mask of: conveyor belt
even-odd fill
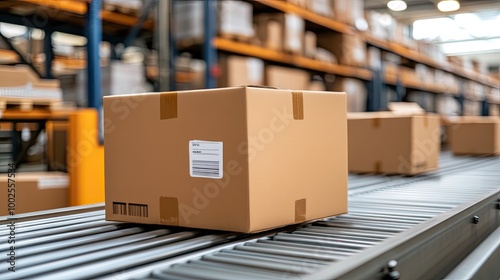
[[[0,269],[0,279],[147,279],[269,279],[304,278],[317,279],[336,278],[357,279],[383,277],[388,274],[394,276],[400,272],[406,279],[443,278],[466,256],[500,225],[500,211],[492,206],[500,196],[500,159],[488,157],[454,157],[447,153],[442,153],[440,170],[426,175],[411,177],[363,175],[349,175],[349,214],[329,218],[313,223],[252,235],[149,226],[103,221],[104,212],[94,205],[88,212],[81,208],[20,216],[16,226],[16,247],[19,255],[18,269],[15,273]],[[382,270],[393,259],[399,263],[395,268]],[[4,240],[8,233],[4,227],[0,232],[0,238]],[[6,242],[0,244],[0,252],[5,252],[8,248]],[[7,255],[1,253],[0,262],[5,263]]]

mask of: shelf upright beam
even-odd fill
[[[123,46],[122,53],[119,54],[120,58],[123,53],[124,50],[132,44],[133,40],[135,40],[140,32],[144,24],[148,18],[152,11],[158,3],[158,0],[150,0],[145,6],[142,11],[140,16],[137,22],[132,28],[128,34],[125,38],[123,42]],[[164,17],[168,18],[168,16],[164,14]]]
[[[481,116],[489,116],[489,108],[490,104],[489,103],[488,98],[484,98],[481,102]]]
[[[92,0],[86,5],[88,5],[86,17],[87,47],[87,87],[88,107],[95,108],[100,111],[102,103],[101,78],[101,73],[99,52],[100,44],[102,37],[102,24],[100,15],[102,0]]]
[[[172,15],[171,8],[171,0],[160,0],[157,4],[157,9],[155,27],[156,46],[158,54],[158,91],[168,91],[173,89],[170,86],[170,80],[172,75],[174,74],[171,68],[171,62],[170,62],[173,58],[171,57],[170,42],[171,33],[170,30],[170,15]]]
[[[53,50],[52,37],[53,31],[50,27],[44,29],[44,36],[43,43],[45,56],[44,67],[44,78],[48,79],[52,79],[53,78],[52,71],[52,64],[54,56]]]
[[[216,19],[217,11],[216,7],[217,1],[208,0],[204,0],[204,33],[203,52],[203,56],[206,63],[205,80],[205,88],[215,88],[217,84],[215,75],[216,71],[217,57],[217,50],[213,45],[213,41],[216,36]]]

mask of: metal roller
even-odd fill
[[[442,153],[439,170],[425,175],[409,177],[401,176],[349,175],[349,213],[306,224],[292,226],[252,235],[206,231],[188,231],[178,228],[103,221],[103,206],[93,205],[87,210],[83,207],[20,215],[17,224],[16,245],[19,250],[19,271],[12,273],[0,272],[0,279],[258,279],[367,279],[391,277],[399,274],[406,279],[441,278],[463,272],[466,268],[474,266],[472,261],[462,260],[485,240],[481,248],[497,243],[493,231],[500,226],[500,209],[491,206],[500,196],[499,158],[485,157],[455,157],[448,153]],[[484,275],[485,268],[491,261],[484,259],[474,275]],[[5,228],[0,230],[0,236],[6,237],[9,233]],[[8,222],[7,217],[0,217],[0,223]],[[9,248],[3,243],[0,248],[3,252]],[[1,255],[0,259],[4,264],[8,257]],[[491,257],[499,251],[489,250]],[[423,253],[427,258],[419,258]],[[456,267],[454,274],[449,273]]]

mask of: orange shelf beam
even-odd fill
[[[341,33],[352,34],[355,32],[354,28],[350,26],[345,24],[323,16],[318,15],[312,12],[298,6],[289,3],[284,1],[274,0],[261,0],[257,2],[281,11],[287,13],[292,13],[300,16],[308,21],[322,26]]]
[[[215,38],[213,42],[214,47],[220,50],[234,53],[242,55],[256,57],[261,59],[283,63],[306,69],[344,76],[360,78],[360,79],[369,80],[372,78],[372,72],[366,69],[348,66],[333,64],[295,55],[289,54],[267,49],[262,47],[239,42],[237,42],[222,38]]]

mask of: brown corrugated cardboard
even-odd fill
[[[268,86],[285,89],[302,90],[307,89],[309,85],[310,79],[310,74],[306,71],[294,68],[270,65],[266,67],[266,76],[265,74],[266,81],[266,85]]]
[[[264,63],[261,59],[250,57],[235,56],[234,55],[220,57],[219,64],[221,68],[221,75],[218,81],[218,87],[231,87],[245,85],[264,85]]]
[[[497,117],[488,117],[471,116],[467,117],[460,117],[448,118],[446,121],[448,127],[447,131],[451,149],[454,154],[475,154],[496,155],[500,155],[500,119]]]
[[[6,215],[10,215],[8,206],[14,206],[14,213],[16,214],[60,208],[68,206],[68,192],[69,178],[67,173],[55,172],[28,172],[24,173],[20,172],[9,178],[7,173],[0,175],[0,185],[3,193],[1,198],[5,200],[1,204],[5,206],[0,209],[0,216]],[[11,189],[15,189],[15,191],[8,192]]]
[[[304,37],[304,56],[312,58],[316,58],[315,57],[317,50],[317,37],[315,33],[311,31],[306,31]]]
[[[361,36],[356,35],[352,35],[337,33],[321,33],[317,35],[317,46],[325,49],[333,53],[337,57],[340,64],[363,67],[367,67],[367,50],[366,45]]]
[[[56,89],[60,87],[60,82],[56,79],[42,79],[38,78],[31,68],[25,65],[19,65],[15,66],[0,66],[0,87],[21,87],[26,85],[31,84],[33,88],[48,89]]]
[[[295,14],[287,13],[275,13],[273,14],[261,14],[255,17],[255,20],[257,28],[256,30],[257,36],[264,46],[268,48],[280,51],[286,51],[298,54],[303,54],[304,48],[304,40],[305,24],[303,19]]]
[[[347,212],[347,129],[345,103],[345,94],[326,92],[303,92],[251,87],[236,87],[219,89],[104,97],[105,131],[106,219],[142,223],[172,225],[243,232],[253,232]],[[212,151],[208,156],[203,149],[208,146]],[[127,114],[117,108],[128,106]],[[199,157],[210,157],[209,162]]]
[[[346,92],[347,96],[347,112],[362,112],[366,111],[367,105],[367,90],[365,85],[363,81],[358,79],[337,77],[329,89],[330,91]]]
[[[437,169],[440,149],[440,118],[436,115],[421,115],[417,116],[399,115],[389,112],[376,112],[372,113],[348,113],[349,171],[365,173],[381,173],[413,175]]]

